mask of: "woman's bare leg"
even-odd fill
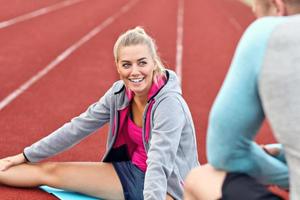
[[[108,163],[94,162],[60,162],[58,163],[50,162],[35,164],[23,164],[12,167],[5,171],[0,171],[0,183],[11,186],[22,187],[34,187],[42,185],[46,185],[63,189],[74,191],[93,196],[106,199],[124,199],[123,190],[119,179],[112,164]]]
[[[192,170],[189,174],[186,180],[185,185],[184,199],[187,200],[213,200],[220,199],[222,195],[222,187],[226,174],[225,172],[214,169],[211,165],[207,164],[202,166],[201,166]]]

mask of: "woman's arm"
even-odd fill
[[[156,110],[160,110],[155,112],[154,117],[152,132],[150,143],[150,146],[148,151],[147,168],[145,179],[144,190],[144,199],[165,199],[167,191],[167,179],[171,174],[174,168],[174,164],[176,157],[176,153],[178,148],[183,127],[186,121],[185,114],[181,105],[177,97],[169,96],[161,102],[160,102]]]
[[[43,159],[45,159],[63,151],[69,148],[78,143],[83,139],[109,121],[110,117],[110,108],[112,92],[110,89],[99,101],[93,104],[83,113],[77,117],[74,118],[69,122],[65,124],[60,128],[55,131],[51,134],[42,139],[30,146],[24,149],[24,153],[27,159],[31,162],[37,162]]]

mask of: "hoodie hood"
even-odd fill
[[[177,93],[181,95],[182,95],[182,92],[178,77],[177,76],[175,72],[171,70],[166,70],[166,74],[167,80],[165,85],[155,94],[150,98],[158,99],[163,96],[167,95],[169,93]]]

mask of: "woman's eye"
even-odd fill
[[[125,63],[121,65],[125,68],[129,68],[131,66],[129,65],[131,64]]]
[[[139,66],[144,66],[148,63],[144,61],[143,61],[139,63]]]

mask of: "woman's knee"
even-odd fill
[[[50,184],[48,183],[54,181],[59,178],[60,174],[59,176],[58,164],[54,162],[44,162],[46,163],[42,163],[38,164],[38,173],[40,173],[41,181],[45,184]]]

